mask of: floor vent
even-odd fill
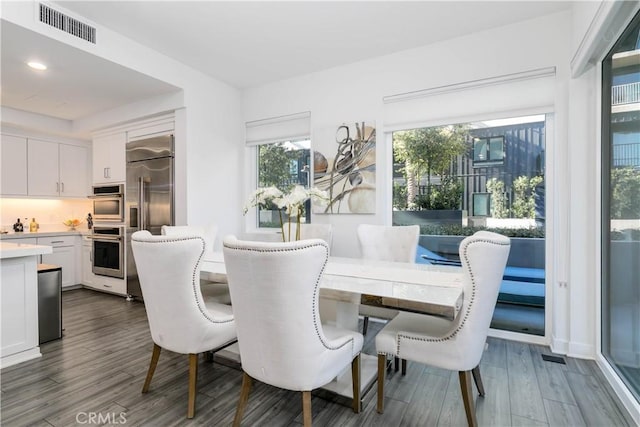
[[[542,358],[544,361],[557,363],[561,364],[566,365],[566,362],[564,358],[559,356],[548,355],[546,354],[541,354]]]
[[[44,4],[39,4],[39,21],[79,38],[94,44],[96,43],[96,28],[64,14]]]

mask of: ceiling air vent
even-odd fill
[[[40,3],[39,14],[39,21],[79,38],[94,44],[96,43],[96,29],[93,27],[53,9],[50,7]]]

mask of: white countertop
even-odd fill
[[[0,259],[16,258],[20,257],[37,255],[46,254],[52,253],[52,246],[23,244],[6,242],[0,242]]]
[[[79,236],[84,235],[91,234],[91,230],[86,229],[79,229],[72,231],[66,230],[62,231],[30,232],[10,232],[6,234],[0,234],[0,240],[7,240],[23,238],[51,237],[58,236],[72,236],[76,235]]]

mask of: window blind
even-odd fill
[[[392,131],[422,127],[426,123],[438,121],[438,119],[463,118],[490,118],[491,113],[502,112],[525,111],[529,114],[546,113],[552,111],[555,99],[555,67],[540,69],[459,83],[383,97],[384,111],[385,131]]]
[[[310,134],[310,112],[299,113],[254,121],[246,122],[246,146],[253,146],[295,139],[308,138]]]

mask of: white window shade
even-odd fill
[[[393,131],[421,127],[428,123],[436,122],[440,119],[464,118],[468,121],[475,117],[490,118],[491,113],[523,111],[529,114],[546,113],[552,111],[555,99],[555,67],[539,69],[455,84],[384,97],[384,111],[385,131]]]
[[[254,121],[246,122],[246,146],[252,146],[302,138],[308,138],[310,134],[310,112],[303,112],[301,113]]]

